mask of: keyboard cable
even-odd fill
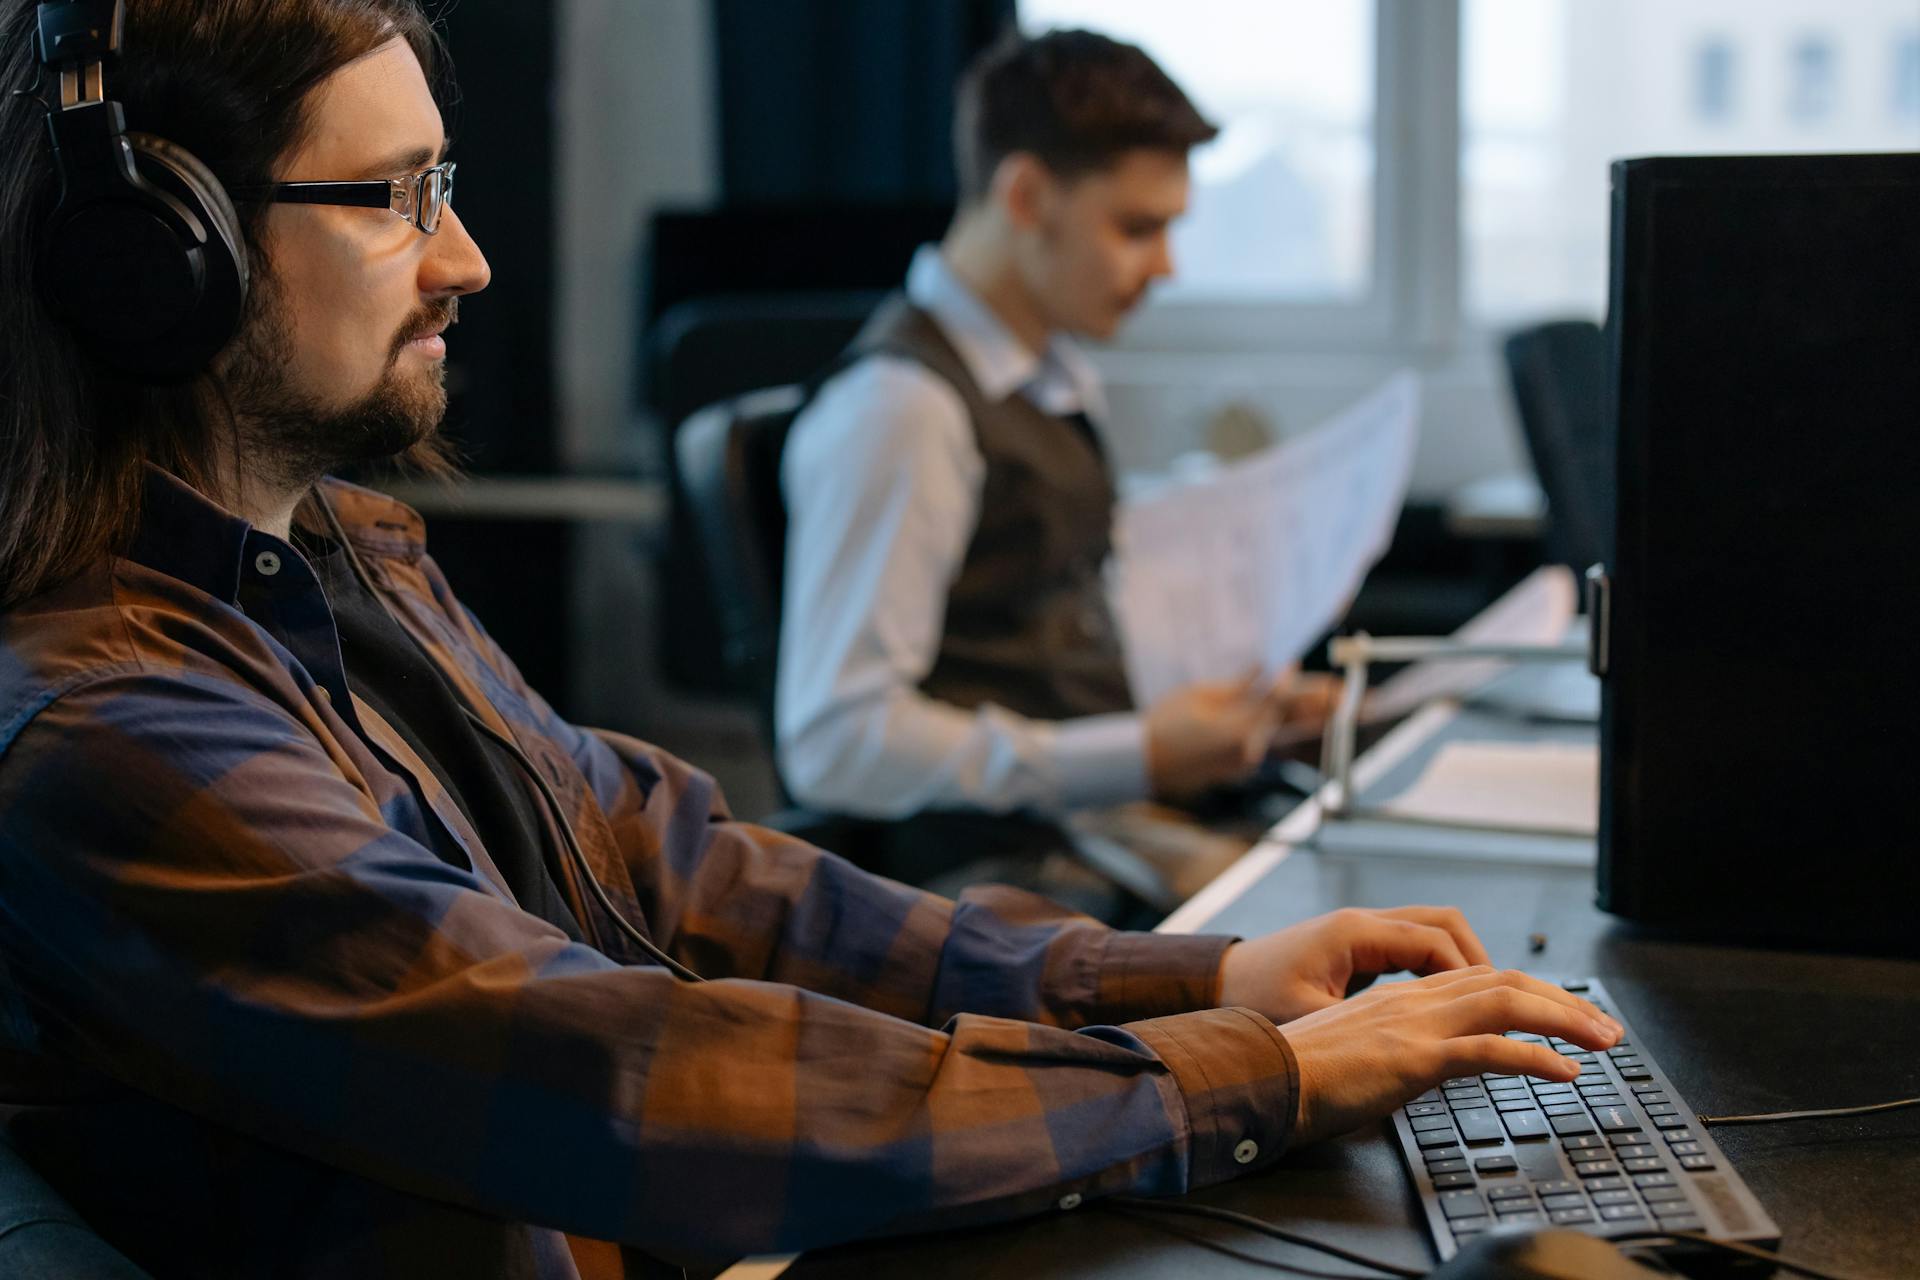
[[[1696,1115],[1698,1120],[1705,1127],[1728,1125],[1768,1123],[1812,1119],[1848,1117],[1886,1112],[1920,1105],[1920,1096],[1881,1103],[1849,1107],[1723,1116]]]

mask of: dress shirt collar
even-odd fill
[[[1025,346],[975,293],[955,274],[936,245],[924,245],[916,252],[907,279],[906,291],[909,301],[932,316],[988,399],[995,402],[1021,391],[1039,408],[1057,417],[1082,412],[1096,418],[1103,417],[1105,407],[1098,376],[1082,351],[1066,335],[1052,334],[1046,353],[1037,355]]]

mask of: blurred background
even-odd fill
[[[911,249],[943,231],[955,189],[949,142],[953,79],[1005,27],[1088,26],[1147,48],[1225,132],[1194,157],[1193,209],[1175,236],[1178,272],[1098,359],[1112,398],[1111,448],[1122,471],[1147,474],[1196,449],[1232,450],[1304,430],[1402,366],[1423,375],[1426,411],[1411,495],[1393,546],[1356,604],[1355,622],[1409,634],[1450,630],[1539,562],[1569,556],[1518,413],[1503,342],[1545,320],[1601,321],[1607,294],[1608,161],[1632,154],[1920,150],[1920,3],[1910,0],[911,0],[467,0],[440,8],[458,69],[459,101],[451,107],[463,218],[493,262],[494,286],[465,311],[450,358],[451,426],[474,478],[459,489],[406,488],[430,517],[431,548],[468,604],[567,716],[657,741],[721,776],[739,814],[767,813],[778,800],[756,707],[730,689],[697,550],[674,479],[672,433],[689,412],[725,395],[805,377],[838,351],[867,307],[902,278]]]

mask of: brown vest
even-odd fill
[[[958,576],[949,590],[942,638],[934,667],[920,686],[930,697],[969,709],[990,702],[1031,718],[1053,720],[1133,709],[1119,642],[1103,588],[1103,567],[1110,554],[1116,490],[1101,443],[1084,417],[1052,418],[1020,394],[989,402],[934,319],[897,294],[881,306],[848,350],[850,360],[880,353],[913,360],[952,385],[966,405],[986,470],[978,522]]]

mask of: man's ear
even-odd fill
[[[1043,224],[1057,195],[1058,181],[1048,167],[1034,153],[1016,152],[1005,156],[996,168],[991,188],[993,200],[1002,210],[1010,225],[1019,230],[1030,230]]]

